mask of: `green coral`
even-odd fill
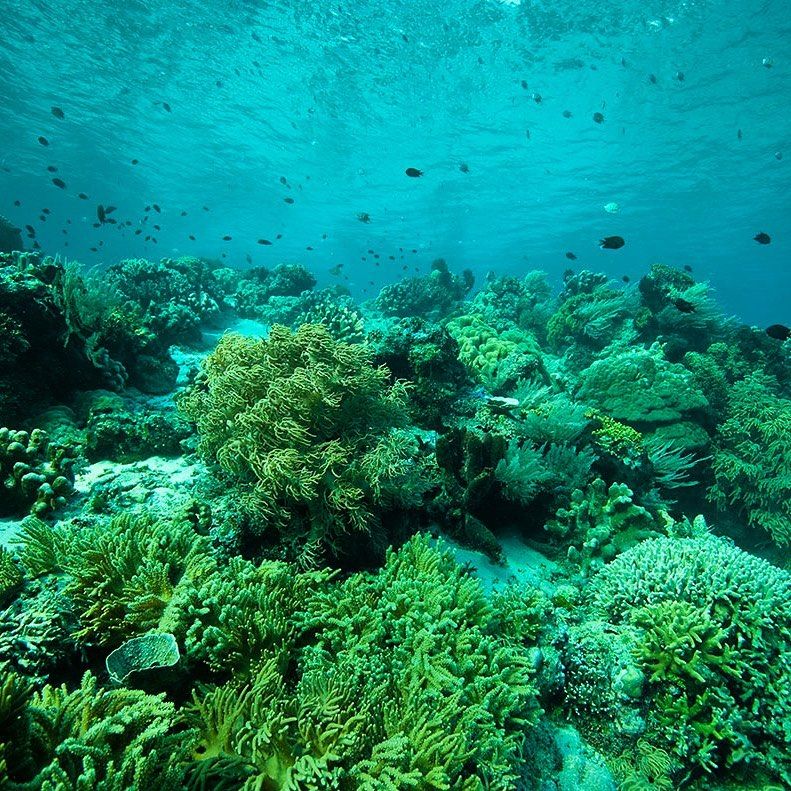
[[[447,329],[459,344],[460,358],[466,366],[485,386],[493,391],[502,391],[514,386],[519,379],[546,378],[546,373],[540,348],[531,332],[513,327],[499,330],[488,324],[481,315],[472,313],[460,316],[448,322]]]
[[[756,372],[732,386],[726,420],[718,427],[712,465],[716,482],[709,492],[709,498],[725,509],[732,507],[745,514],[749,524],[766,530],[776,543],[783,546],[791,543],[791,399],[780,397],[776,383],[769,377]]]
[[[612,560],[618,555],[643,540],[664,534],[659,520],[645,508],[633,502],[633,491],[626,484],[614,483],[609,486],[598,477],[585,490],[577,489],[572,493],[571,502],[568,508],[560,508],[553,519],[547,522],[545,529],[554,537],[568,547],[567,554],[570,561],[580,568],[583,575],[587,576]]]
[[[709,403],[696,385],[691,374],[680,364],[667,362],[660,346],[655,344],[646,349],[635,348],[611,354],[594,362],[581,374],[576,394],[578,398],[590,404],[616,420],[640,424],[671,423],[703,410]]]
[[[389,385],[387,369],[372,366],[368,348],[336,341],[322,325],[304,325],[295,333],[282,326],[273,327],[267,340],[227,334],[204,362],[204,376],[178,400],[182,410],[197,426],[202,456],[218,463],[238,485],[243,508],[259,528],[271,527],[290,536],[300,547],[316,542],[335,549],[344,533],[369,533],[385,508],[416,506],[431,483],[426,462],[420,464],[416,439],[402,428],[406,423],[407,386],[399,380]]]
[[[300,623],[304,635],[314,635],[290,667],[279,658],[278,641],[274,639],[247,686],[232,682],[199,692],[185,716],[188,725],[200,728],[201,742],[195,754],[194,775],[210,786],[221,781],[230,786],[379,789],[383,788],[508,789],[519,779],[524,733],[535,721],[537,712],[528,651],[535,632],[523,625],[521,617],[501,617],[497,608],[487,600],[480,583],[462,571],[447,552],[435,549],[427,538],[415,537],[398,552],[389,552],[385,568],[377,575],[358,574],[343,582],[316,587]]]
[[[588,593],[594,617],[603,617],[618,630],[635,630],[635,655],[649,675],[648,736],[676,755],[690,773],[721,773],[729,769],[754,773],[760,769],[787,783],[791,782],[791,763],[787,748],[791,727],[791,705],[788,694],[791,672],[788,661],[791,644],[791,574],[742,551],[724,539],[707,535],[696,538],[660,538],[640,543],[603,568],[591,584]]]
[[[22,572],[15,561],[11,553],[4,547],[0,545],[0,607],[5,606],[10,600],[14,598],[20,589],[24,578]]]
[[[1,427],[0,432],[0,479],[3,489],[3,496],[0,500],[0,515],[20,514],[29,511],[37,515],[43,515],[64,506],[73,490],[73,452],[70,448],[50,443],[46,433],[38,428],[30,432]]]

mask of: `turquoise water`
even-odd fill
[[[711,280],[726,308],[751,323],[788,322],[791,131],[791,65],[788,60],[790,25],[786,2],[497,2],[403,3],[13,2],[3,2],[0,62],[0,212],[19,225],[32,224],[43,249],[95,264],[126,257],[198,254],[244,266],[302,260],[322,278],[340,262],[356,293],[375,293],[382,284],[444,256],[454,268],[517,273],[540,267],[559,279],[573,250],[580,266],[634,279],[656,261],[693,266],[698,278]],[[162,206],[156,245],[132,234],[152,202]],[[118,206],[116,217],[132,226],[92,228],[96,203]],[[600,251],[596,241],[614,233],[627,239],[621,251]],[[752,240],[760,230],[770,234],[772,245],[760,246]],[[405,177],[407,166],[423,170],[422,178]],[[68,185],[63,191],[49,183],[54,174]],[[372,266],[369,248],[379,253],[381,266]],[[618,215],[603,210],[611,201],[621,206]],[[63,108],[63,121],[50,114],[52,105]],[[44,223],[37,220],[43,206],[52,210]],[[256,245],[260,237],[276,242],[270,247]]]

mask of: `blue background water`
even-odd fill
[[[570,249],[578,255],[575,266],[638,277],[653,261],[693,265],[697,277],[711,279],[726,307],[751,323],[791,322],[791,196],[787,171],[791,164],[791,20],[787,0],[716,2],[587,2],[575,0],[514,4],[491,0],[442,2],[159,2],[136,0],[21,2],[0,1],[0,212],[19,224],[32,223],[44,248],[93,264],[125,257],[196,253],[242,266],[302,260],[329,282],[328,269],[342,262],[352,287],[372,293],[377,286],[443,255],[453,267],[518,273],[540,267],[559,277]],[[147,203],[162,206],[157,246],[132,235]],[[96,203],[117,205],[115,217],[134,226],[93,228]],[[628,244],[620,251],[599,251],[596,241],[609,233],[624,236]],[[772,245],[760,246],[751,239],[760,230],[772,235]],[[419,180],[404,175],[410,165],[425,171]],[[602,207],[613,200],[622,206],[613,216]],[[53,174],[65,180],[65,192],[50,184]],[[64,108],[65,121],[51,115],[51,105]],[[53,212],[43,224],[37,218],[44,206]],[[276,242],[268,248],[255,244],[261,236]],[[360,211],[371,215],[370,225],[356,219]],[[368,248],[381,255],[374,267]]]

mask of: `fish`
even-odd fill
[[[329,272],[330,275],[337,276],[341,274],[344,264],[340,263],[330,269]]]
[[[62,179],[58,178],[53,178],[52,183],[57,187],[61,189],[66,189],[67,185],[66,184]]]
[[[116,220],[112,218],[109,218],[105,221],[109,224],[116,224],[117,222]]]
[[[294,203],[294,199],[290,197],[285,197],[284,200],[287,204],[292,204]]]
[[[623,282],[628,284],[630,282],[630,278],[628,275],[624,275],[623,274],[622,279]]]
[[[189,237],[188,238],[193,241],[195,241],[196,237],[193,235],[189,235]]]
[[[692,272],[692,267],[688,264],[687,264],[683,266],[685,272]]]
[[[743,134],[741,129],[739,128],[737,131],[737,137],[739,140],[743,139]]]
[[[413,167],[409,167],[405,169],[405,173],[408,177],[415,178],[423,176],[423,171]]]
[[[764,245],[768,245],[771,241],[771,237],[767,233],[763,232],[760,232],[753,237],[754,241],[760,244]]]
[[[252,264],[253,260],[250,254],[248,252],[245,257],[248,264]]]
[[[86,194],[82,192],[81,192],[78,194],[78,198],[82,200],[88,200],[89,198],[90,197]]]
[[[139,160],[137,159],[132,159],[131,162],[132,165],[137,165],[139,162]]]
[[[51,165],[47,167],[48,172],[53,173],[57,172],[58,170],[59,169],[55,166]]]
[[[93,252],[98,252],[98,248],[94,246],[89,249]]]
[[[288,185],[288,182],[285,176],[281,176],[279,180],[282,185]]]
[[[222,80],[217,80],[216,79],[215,84],[217,88],[221,88],[223,87],[223,83]]]
[[[153,209],[158,213],[161,213],[161,209],[160,206],[154,203],[155,204],[152,204]]]
[[[150,205],[146,205],[148,206],[145,206],[144,211],[145,212],[147,213],[148,212],[151,210],[151,206]]]
[[[202,209],[207,212],[210,211],[209,207],[208,207],[204,205],[203,207],[202,205]]]
[[[562,114],[564,118],[566,118],[567,119],[572,117],[572,112],[569,110],[564,110]]]
[[[102,204],[98,204],[96,211],[97,217],[100,223],[104,224],[106,220],[106,215],[104,207]]]
[[[179,215],[183,217],[188,215],[187,211],[182,211]]]
[[[684,72],[680,71],[678,71],[675,76],[676,78],[679,82],[683,82],[685,80],[685,76]]]
[[[53,116],[61,120],[63,120],[65,117],[64,111],[60,107],[56,106],[51,106],[51,112]]]
[[[29,225],[25,225],[25,229],[27,230],[30,235],[34,236],[35,234],[35,230],[32,226],[28,224]]]
[[[465,173],[469,173],[469,165],[465,162],[463,162],[459,164],[459,168],[460,172]]]
[[[696,309],[694,304],[682,298],[678,298],[673,300],[673,304],[680,312],[685,313],[693,313]]]
[[[542,95],[538,93],[533,93],[531,98],[533,99],[535,103],[540,104],[542,101]]]
[[[14,202],[14,206],[18,207],[21,206],[21,201],[19,200],[15,200]]]
[[[305,250],[306,249],[308,251],[312,251],[314,248],[311,246],[306,246]]]
[[[162,106],[168,113],[172,112],[171,109],[170,105],[166,102],[162,102]]]
[[[260,239],[259,238],[257,242],[259,245],[263,245],[268,246],[273,244],[270,240],[263,238]]]
[[[39,219],[41,222],[45,222],[46,221],[46,217],[44,214],[40,214],[42,215],[39,215]]]
[[[649,74],[648,79],[650,83],[655,84],[657,83],[657,79],[655,75],[653,74]]]
[[[567,251],[569,252],[566,252],[565,257],[570,260],[577,260],[577,257],[575,253],[571,251]]]
[[[48,208],[43,208],[42,211],[43,214],[48,215],[51,213],[50,209]]]
[[[779,340],[784,341],[791,337],[791,329],[785,325],[779,324],[773,324],[766,328],[765,332],[770,337]]]
[[[230,235],[226,235],[222,237],[223,242],[224,241],[228,241],[232,240],[232,236]]]
[[[252,32],[251,34],[251,38],[255,41],[259,43],[262,43],[262,39],[260,37],[256,32]]]
[[[282,234],[280,233],[279,232],[276,236],[277,241],[278,240],[282,238]]]
[[[783,157],[783,153],[780,151],[776,151],[774,157],[775,155],[776,160],[780,161]]]
[[[39,143],[43,146],[49,146],[49,142],[46,137],[40,136],[37,139]]]
[[[139,228],[135,230],[134,235],[139,235],[142,233],[142,229],[139,229]]]
[[[111,214],[115,211],[116,211],[117,207],[111,205],[105,207],[105,212],[107,215]]]
[[[158,224],[154,224],[153,226],[155,230],[160,231],[161,229],[161,228]]]
[[[595,123],[602,124],[605,119],[604,116],[601,112],[595,112],[592,117]]]
[[[525,80],[521,80],[521,85],[522,89],[527,90],[528,88],[528,82]]]
[[[371,221],[370,215],[366,212],[361,212],[356,215],[359,222],[366,223],[370,223]]]
[[[625,245],[625,241],[622,237],[618,236],[608,236],[600,240],[599,244],[602,249],[619,249]]]

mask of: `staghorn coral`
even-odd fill
[[[593,616],[606,619],[616,629],[635,630],[635,655],[649,675],[647,735],[681,760],[687,773],[716,775],[729,770],[764,771],[788,784],[791,779],[791,764],[787,749],[791,707],[787,692],[791,673],[788,658],[791,647],[791,575],[739,549],[724,539],[708,535],[692,538],[659,538],[638,544],[603,568],[592,582],[587,593]]]
[[[726,420],[718,427],[714,445],[713,467],[715,482],[709,492],[709,498],[724,510],[731,507],[745,514],[749,524],[767,531],[776,543],[783,546],[791,543],[791,399],[780,397],[776,381],[765,375],[755,372],[731,388]]]
[[[296,333],[276,325],[267,339],[251,339],[227,334],[204,362],[204,376],[177,401],[187,417],[196,423],[202,456],[218,463],[239,487],[242,505],[257,532],[270,527],[290,537],[300,551],[307,544],[317,542],[337,552],[344,533],[368,534],[386,508],[416,506],[432,482],[428,460],[419,461],[417,440],[402,428],[406,422],[407,387],[399,380],[388,386],[386,369],[371,366],[369,349],[334,340],[322,325],[302,325]]]

